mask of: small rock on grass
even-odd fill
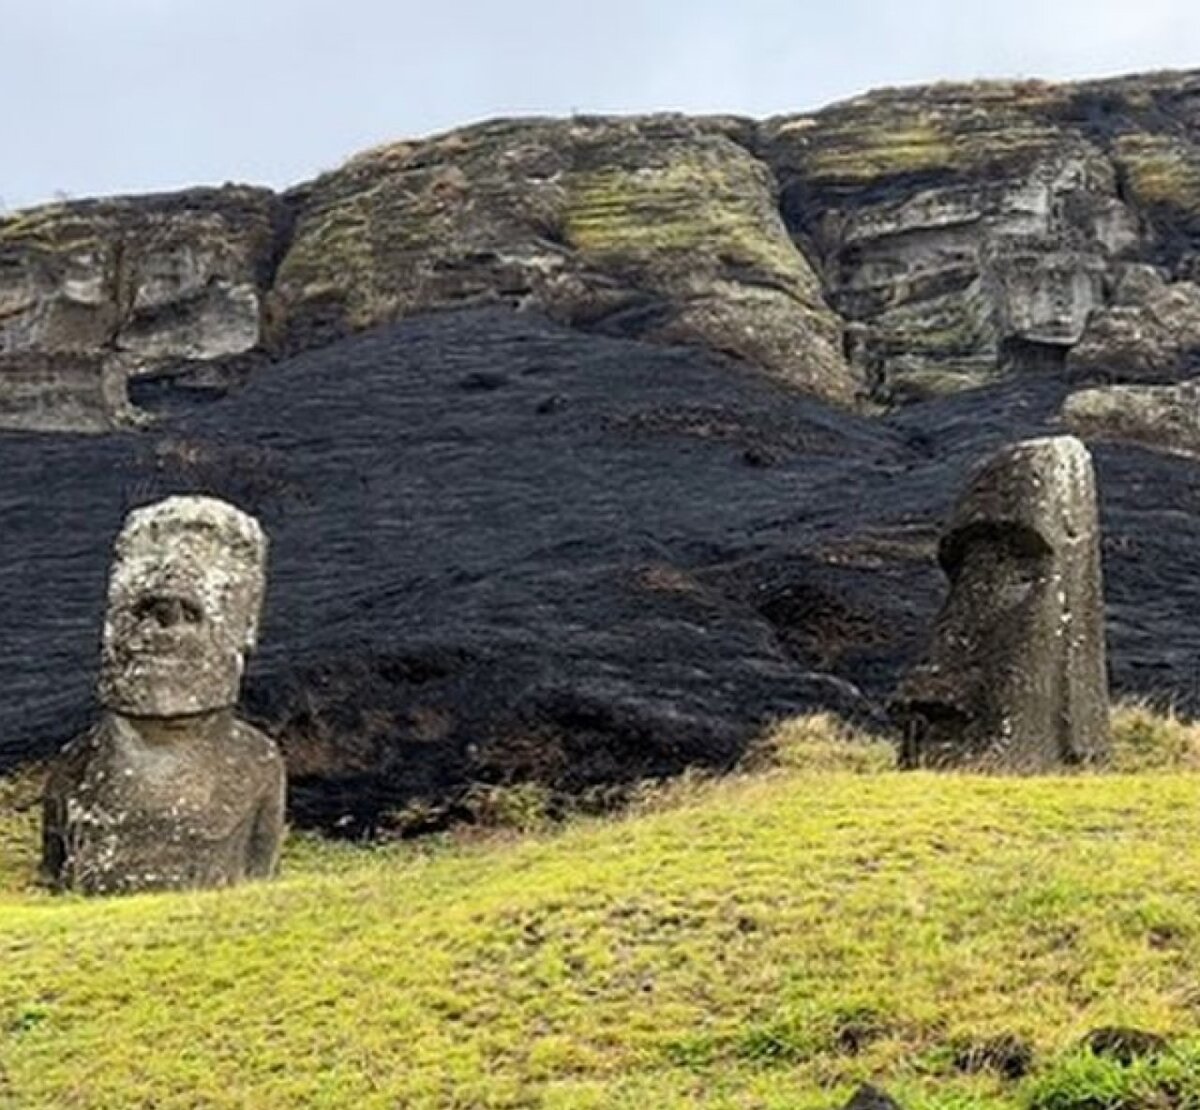
[[[870,1084],[863,1084],[842,1110],[902,1110],[899,1104],[885,1092]]]

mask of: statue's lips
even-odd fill
[[[151,627],[139,630],[128,636],[121,646],[128,655],[145,655],[152,654],[177,655],[211,650],[211,639],[194,630],[176,629],[168,630]]]

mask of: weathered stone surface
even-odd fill
[[[854,361],[899,400],[970,388],[1009,373],[1054,366],[1082,336],[1089,312],[1102,307],[1124,260],[1140,258],[1164,264],[1175,277],[1188,276],[1200,238],[1193,178],[1200,163],[1200,145],[1182,128],[1194,115],[1196,74],[1165,75],[1063,86],[1037,82],[954,84],[873,93],[813,114],[770,121],[760,129],[758,153],[777,172],[787,223],[819,264],[832,303],[852,330]]]
[[[840,323],[822,300],[820,281],[780,220],[771,173],[725,132],[738,133],[737,122],[664,117],[522,121],[482,125],[421,143],[399,144],[363,155],[301,192],[294,241],[280,268],[273,304],[284,346],[308,346],[316,335],[354,329],[430,309],[492,301],[542,310],[558,321],[605,332],[703,346],[735,355],[806,391],[843,403],[855,399],[863,383],[842,358]]]
[[[216,887],[274,875],[283,834],[285,783],[283,763],[272,740],[224,710],[194,718],[148,722],[111,712],[59,756],[46,787],[43,832],[43,874],[52,887],[95,895]]]
[[[25,211],[0,220],[0,389],[13,372],[13,359],[34,356],[72,366],[70,355],[112,360],[107,372],[137,373],[173,363],[219,359],[251,351],[261,342],[261,293],[271,278],[282,208],[268,190],[228,187],[158,196],[70,202]]]
[[[1098,762],[1107,756],[1109,742],[1107,672],[1096,492],[1091,458],[1082,443],[1068,436],[1025,442],[999,452],[977,472],[956,509],[940,544],[939,559],[950,580],[950,594],[937,622],[928,658],[904,680],[895,702],[895,713],[903,733],[902,757],[908,767],[972,765],[1019,770],[1043,770],[1062,765]]]
[[[231,706],[237,701],[245,657],[255,647],[265,584],[266,539],[256,520],[213,498],[175,497],[131,513],[116,543],[102,640],[99,698],[105,707],[130,716],[162,718],[185,717]]]
[[[1200,379],[1173,386],[1132,385],[1100,387],[1079,391],[1069,396],[1063,406],[1063,421],[1072,432],[1088,440],[1107,440],[1139,444],[1153,450],[1200,458]]]
[[[117,361],[104,354],[65,353],[26,353],[0,356],[0,428],[45,432],[75,431],[88,432],[106,431],[137,421],[127,400],[125,376]]]
[[[1065,249],[1060,241],[1043,242],[1031,236],[991,243],[984,259],[984,273],[995,308],[998,334],[1006,339],[1050,347],[1069,348],[1078,343],[1093,311],[1104,302],[1104,288],[1108,265],[1099,253]]]
[[[43,873],[54,887],[98,894],[225,885],[274,873],[283,833],[285,778],[281,756],[271,739],[234,717],[245,653],[254,647],[263,595],[266,540],[256,520],[219,500],[205,497],[175,497],[131,514],[117,541],[103,637],[99,698],[104,711],[98,724],[64,750],[50,774],[44,800]]]
[[[1168,284],[1153,267],[1138,265],[1129,267],[1119,278],[1111,305],[1094,313],[1080,341],[1071,352],[1067,364],[1074,375],[1114,381],[1172,382],[1200,366],[1200,285],[1184,281]]]

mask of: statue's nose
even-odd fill
[[[198,623],[200,614],[197,606],[185,599],[177,596],[157,595],[145,599],[139,607],[139,616],[154,620],[161,628],[170,628],[186,623],[191,624]]]

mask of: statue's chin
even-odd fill
[[[111,711],[132,717],[165,718],[192,716],[227,708],[237,702],[238,676],[227,676],[199,670],[194,661],[155,660],[139,662],[139,666],[116,674],[102,675],[99,689],[101,703]]]
[[[112,712],[132,718],[171,719],[193,717],[229,708],[231,703],[225,699],[215,700],[210,703],[202,703],[195,699],[127,696],[122,698],[112,697],[107,699],[105,707]]]

